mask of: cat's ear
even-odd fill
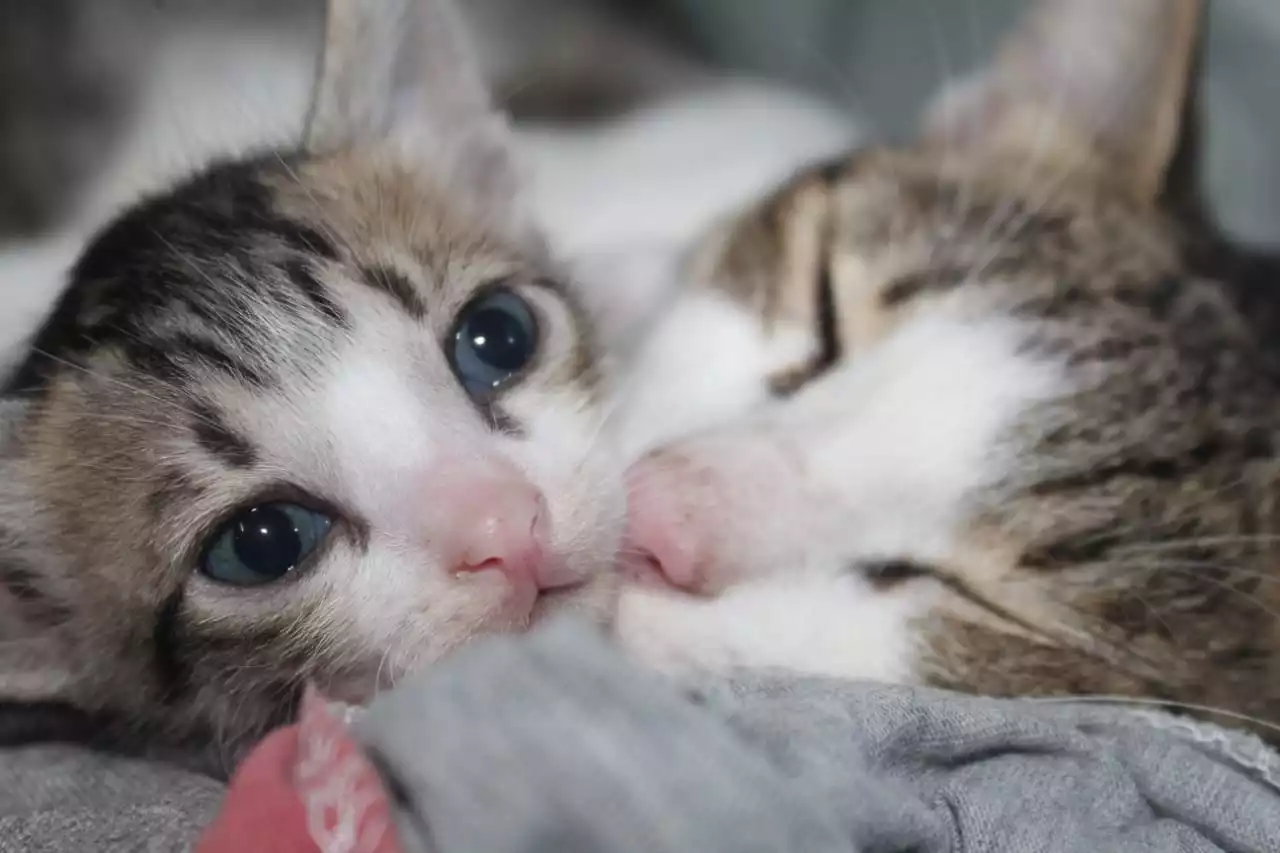
[[[952,86],[935,101],[926,118],[925,138],[949,149],[1036,158],[1066,169],[1097,169],[1110,180],[1127,186],[1136,197],[1149,202],[1160,197],[1191,127],[1204,0],[1037,0],[1028,16],[1000,48],[994,62],[985,70]]]
[[[303,148],[318,155],[354,146],[391,143],[408,158],[415,158],[486,201],[509,203],[519,186],[512,154],[510,126],[505,116],[495,109],[459,13],[450,0],[328,0],[325,37],[304,130]]]

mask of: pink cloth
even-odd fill
[[[273,732],[250,753],[233,778],[220,812],[196,847],[196,853],[400,853],[388,797],[374,767],[316,692],[307,692],[298,723]]]

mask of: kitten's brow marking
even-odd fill
[[[237,358],[213,341],[190,334],[180,334],[170,338],[134,338],[123,343],[123,353],[132,366],[140,372],[170,384],[180,384],[191,381],[191,367],[201,367],[247,385],[260,389],[269,387],[271,382],[263,372],[241,359]]]
[[[232,429],[226,422],[221,412],[213,406],[204,402],[198,402],[192,406],[195,417],[191,425],[192,432],[198,445],[206,452],[229,467],[237,469],[252,468],[257,462],[257,453],[249,440]]]
[[[405,274],[389,266],[383,265],[372,265],[361,268],[361,280],[372,288],[387,295],[415,320],[422,320],[427,314],[427,307],[421,295]]]
[[[282,262],[281,267],[287,280],[299,290],[320,315],[339,328],[349,330],[352,324],[348,315],[331,297],[314,272],[311,261],[305,257],[295,257]]]

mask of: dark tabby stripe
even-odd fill
[[[242,469],[254,466],[257,460],[257,454],[249,440],[239,434],[228,425],[220,412],[210,404],[201,402],[191,406],[192,420],[191,429],[197,444],[207,453],[232,468]]]
[[[40,397],[63,361],[81,365],[89,353],[107,346],[121,347],[147,369],[165,378],[181,380],[184,368],[168,347],[146,339],[148,330],[160,327],[159,321],[177,312],[216,326],[228,337],[253,333],[226,319],[244,315],[243,300],[270,298],[272,290],[280,287],[280,269],[325,319],[339,325],[345,319],[298,258],[338,259],[338,247],[315,228],[281,215],[274,206],[273,192],[263,179],[288,177],[291,157],[272,153],[253,160],[217,164],[167,194],[144,201],[123,214],[93,240],[71,271],[70,283],[34,337],[30,352],[4,382],[4,394]],[[225,352],[212,350],[201,340],[193,357],[226,367],[235,362]],[[252,381],[255,371],[238,362],[233,372]],[[236,283],[221,289],[217,283],[224,272],[233,275]],[[243,352],[253,352],[251,339],[233,340]],[[174,340],[173,347],[186,346],[191,340]]]
[[[1165,482],[1170,482],[1189,477],[1226,456],[1234,456],[1234,461],[1243,464],[1251,461],[1270,459],[1275,454],[1271,438],[1265,431],[1254,430],[1240,437],[1208,439],[1175,456],[1128,457],[1100,464],[1073,474],[1043,480],[1031,486],[1031,493],[1042,496],[1068,492],[1085,491],[1103,486],[1118,478],[1127,477]]]
[[[189,381],[192,368],[203,368],[239,382],[259,388],[269,387],[271,381],[259,368],[232,354],[213,341],[187,334],[182,334],[169,338],[142,338],[129,340],[122,345],[125,357],[140,372],[173,385]]]
[[[891,282],[881,291],[880,300],[882,307],[887,309],[897,308],[927,293],[938,294],[958,287],[970,279],[969,271],[956,268],[940,268],[908,273],[900,276]]]
[[[157,611],[152,632],[153,666],[161,692],[163,703],[170,704],[179,701],[190,688],[192,675],[190,663],[184,654],[182,631],[182,613],[184,602],[184,589],[179,586],[161,605]]]
[[[403,273],[385,265],[364,266],[361,271],[363,281],[371,287],[387,295],[414,319],[423,319],[427,313],[427,307],[416,287]]]
[[[797,369],[770,379],[770,390],[775,396],[786,397],[797,392],[810,382],[829,371],[839,361],[843,354],[831,268],[831,239],[825,239],[819,248],[820,258],[815,291],[815,317],[816,333],[819,344],[818,351],[810,361]]]
[[[44,626],[58,625],[70,621],[72,615],[70,609],[62,602],[52,597],[41,586],[38,573],[8,556],[0,561],[0,584],[11,594],[22,602],[24,616]]]
[[[104,720],[61,702],[34,702],[0,701],[0,748],[10,748],[39,743],[69,743],[87,745],[97,745],[112,727]]]
[[[265,671],[270,668],[263,661],[270,660],[271,666],[301,672],[307,671],[314,662],[307,657],[311,646],[295,646],[286,651],[284,637],[289,628],[299,621],[295,618],[278,621],[265,619],[256,624],[225,628],[188,619],[185,613],[185,590],[180,587],[165,599],[157,609],[151,634],[152,667],[163,704],[174,705],[188,699],[204,681],[196,676],[199,671],[212,670],[226,671],[240,667],[260,667]],[[278,694],[280,711],[290,708],[301,684],[278,682],[272,680],[262,688]]]
[[[868,579],[875,588],[882,591],[896,587],[911,580],[932,576],[935,572],[929,567],[913,561],[900,559],[889,559],[860,563],[855,570]]]
[[[310,259],[299,257],[284,261],[281,265],[287,281],[293,284],[303,295],[309,304],[324,318],[331,324],[343,329],[351,329],[351,321],[348,315],[332,298],[313,270]]]
[[[1019,566],[1040,571],[1052,571],[1100,562],[1116,547],[1125,540],[1119,531],[1105,529],[1075,533],[1047,542],[1037,544],[1025,550],[1019,558]]]

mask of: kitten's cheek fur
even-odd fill
[[[681,297],[652,331],[638,354],[620,391],[618,423],[622,448],[632,460],[644,452],[688,435],[732,422],[769,400],[768,377],[806,359],[812,346],[812,336],[805,331],[789,330],[766,335],[758,314],[722,294],[697,289]]]
[[[587,399],[542,400],[540,406],[529,408],[528,421],[532,438],[512,446],[513,457],[541,489],[551,514],[552,551],[557,564],[550,569],[565,583],[597,584],[610,572],[623,531],[626,509],[623,487],[623,466],[609,436],[600,425],[601,416]]]
[[[673,675],[699,671],[726,672],[739,667],[777,669],[811,675],[907,684],[918,682],[919,640],[918,621],[924,618],[937,591],[926,585],[907,585],[887,592],[877,591],[861,578],[848,573],[836,576],[781,577],[754,581],[737,587],[714,599],[701,599],[637,587],[623,587],[614,622],[615,639],[627,654],[645,665]]]

